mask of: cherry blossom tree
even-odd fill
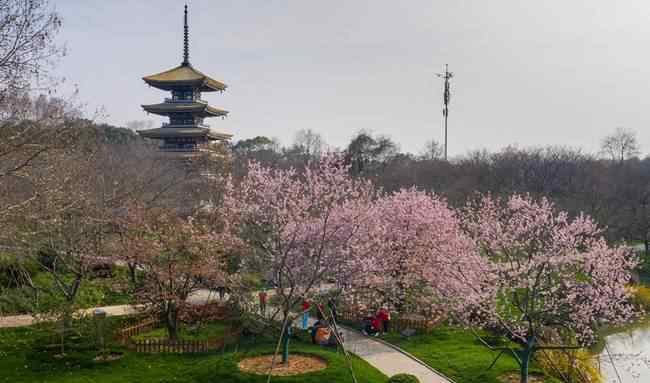
[[[359,264],[360,253],[365,247],[357,245],[356,236],[366,232],[360,228],[368,220],[372,210],[373,187],[369,182],[352,178],[341,158],[331,155],[325,155],[318,162],[301,169],[272,169],[250,162],[248,173],[238,182],[227,180],[225,190],[224,205],[237,224],[238,233],[250,247],[250,256],[244,259],[242,267],[254,272],[262,273],[274,282],[276,295],[281,301],[279,308],[270,315],[271,322],[281,317],[284,329],[293,319],[292,308],[313,295],[321,284],[331,277],[340,280]],[[287,361],[286,340],[283,361]]]
[[[444,271],[465,258],[463,255],[471,253],[473,249],[472,242],[462,233],[456,213],[447,206],[446,202],[435,195],[413,189],[403,189],[395,193],[383,196],[376,201],[372,224],[364,226],[369,230],[365,235],[357,238],[371,248],[367,253],[372,256],[362,264],[367,267],[353,279],[355,287],[376,293],[380,301],[373,303],[380,305],[389,305],[398,312],[403,310],[410,301],[422,309],[439,311],[444,307],[440,294],[450,284],[457,283]]]
[[[195,218],[191,217],[186,219],[178,216],[174,211],[158,208],[146,208],[142,205],[131,204],[124,216],[119,218],[117,223],[120,231],[120,256],[123,260],[136,266],[141,275],[140,284],[136,290],[135,298],[144,305],[146,311],[158,315],[165,324],[170,339],[177,339],[179,318],[188,307],[188,297],[211,282],[222,283],[228,278],[225,269],[227,251],[230,247],[227,231],[219,232],[210,230]]]
[[[506,201],[486,197],[463,211],[463,226],[476,244],[481,259],[474,259],[471,274],[459,272],[455,274],[473,291],[464,290],[456,296],[460,306],[457,317],[468,325],[476,325],[498,330],[520,346],[516,349],[502,348],[501,352],[511,352],[520,365],[521,383],[527,383],[529,363],[536,351],[548,349],[565,349],[587,345],[595,339],[594,330],[604,324],[618,324],[631,320],[635,315],[635,310],[628,300],[630,293],[626,286],[630,279],[630,273],[637,261],[627,247],[609,247],[602,235],[602,229],[588,217],[582,215],[571,219],[566,212],[557,212],[552,203],[545,199],[537,201],[528,196],[514,195]]]

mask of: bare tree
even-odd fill
[[[432,139],[425,142],[424,146],[420,153],[420,158],[426,160],[436,160],[441,158],[443,154],[443,148],[441,144]]]
[[[86,128],[90,121],[81,120],[79,110],[63,99],[40,97],[34,99],[24,94],[13,94],[7,99],[20,105],[19,110],[8,104],[0,104],[0,115],[5,110],[12,109],[12,118],[0,119],[0,191],[0,227],[4,216],[11,212],[19,210],[35,200],[37,194],[43,194],[46,189],[57,189],[68,177],[53,179],[50,172],[42,170],[57,166],[58,156],[67,149],[73,150],[72,148],[82,135],[88,132]],[[56,152],[49,156],[49,152]],[[48,163],[49,159],[55,161]]]
[[[52,10],[47,0],[0,0],[0,105],[4,102],[6,96],[21,89],[26,89],[32,80],[42,78],[47,74],[48,65],[64,53],[63,49],[55,44],[54,40],[61,26],[61,20],[56,12]]]
[[[325,144],[324,140],[321,135],[315,132],[310,129],[301,129],[296,133],[292,149],[295,151],[308,157],[319,157],[325,148]]]
[[[135,120],[131,121],[127,121],[125,125],[127,129],[134,131],[146,129],[148,129],[152,127],[154,123],[152,120]]]
[[[31,168],[32,164],[43,157],[47,151],[53,148],[63,148],[74,140],[75,136],[81,130],[71,128],[79,125],[77,108],[71,106],[69,100],[44,96],[34,97],[30,96],[30,86],[34,80],[41,80],[47,76],[49,66],[63,54],[63,49],[57,45],[54,40],[61,26],[60,18],[51,8],[47,0],[0,0],[0,188],[17,192],[10,194],[0,193],[0,224],[7,213],[23,206],[35,198],[35,194],[29,192],[36,189],[35,185],[43,180],[35,178]]]
[[[614,161],[623,162],[623,161],[639,154],[640,150],[635,132],[631,130],[620,127],[618,127],[614,133],[605,137],[602,141],[601,148],[602,153],[610,157]]]

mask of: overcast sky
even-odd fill
[[[449,152],[453,155],[480,148],[495,150],[512,143],[527,146],[554,144],[576,146],[595,152],[602,137],[620,126],[637,131],[643,153],[650,151],[650,1],[644,0],[446,0],[276,0],[190,0],[190,60],[194,67],[230,86],[224,94],[203,94],[212,105],[229,110],[229,118],[208,120],[213,129],[234,134],[234,140],[261,135],[279,138],[282,143],[290,143],[296,131],[307,127],[321,134],[330,145],[344,146],[355,132],[364,129],[389,136],[406,151],[418,152],[427,139],[442,141],[441,106],[442,82],[434,76],[447,62],[454,73],[449,125]],[[123,126],[127,121],[150,119],[159,124],[164,119],[145,113],[139,105],[159,102],[168,94],[147,86],[140,77],[176,67],[182,60],[182,1],[54,0],[64,22],[61,38],[69,50],[56,71],[69,85],[76,84],[90,111],[103,105],[108,123]]]

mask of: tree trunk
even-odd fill
[[[291,333],[292,324],[289,320],[291,304],[289,300],[287,300],[284,305],[283,316],[283,320],[282,322],[286,327],[282,333],[281,343],[282,353],[282,363],[288,366],[289,352],[289,340]]]
[[[137,289],[137,278],[136,269],[137,267],[135,263],[129,263],[131,262],[127,263],[128,268],[129,278],[131,281],[133,289]]]
[[[283,364],[288,365],[289,353],[289,341],[291,333],[291,327],[292,326],[288,325],[283,336],[282,343],[282,360]]]
[[[168,332],[168,336],[170,340],[178,340],[178,321],[177,310],[176,305],[174,301],[169,301],[166,306],[166,310],[164,316],[164,321]]]
[[[536,338],[533,336],[529,337],[527,343],[523,349],[518,352],[518,355],[520,359],[520,383],[528,383],[528,379],[530,362],[535,351],[536,343]]]

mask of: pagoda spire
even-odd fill
[[[187,3],[184,8],[184,46],[183,61],[181,65],[186,66],[190,65],[189,60],[189,39],[188,16],[188,8]]]

